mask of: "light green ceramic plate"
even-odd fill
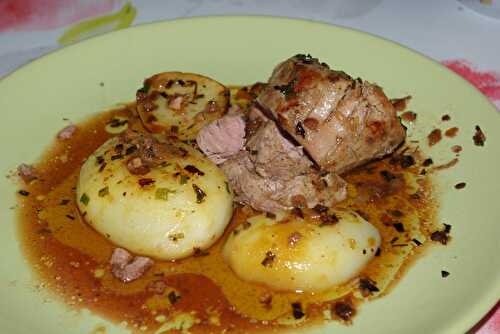
[[[361,333],[463,333],[484,315],[500,296],[500,211],[498,206],[500,197],[500,115],[482,95],[463,80],[438,64],[401,46],[360,32],[304,21],[254,17],[218,17],[190,19],[142,26],[109,34],[66,48],[42,58],[22,68],[0,82],[0,96],[1,170],[4,175],[20,163],[34,161],[63,125],[62,117],[76,121],[116,103],[131,100],[144,78],[156,72],[174,70],[195,72],[211,76],[224,83],[241,84],[266,80],[275,64],[296,53],[310,53],[336,68],[381,84],[389,96],[398,97],[410,94],[414,97],[409,107],[418,112],[417,126],[411,130],[415,139],[425,136],[434,125],[444,127],[439,118],[446,113],[453,119],[445,125],[460,127],[458,138],[442,141],[431,153],[435,161],[444,162],[453,158],[449,147],[459,143],[464,149],[457,166],[439,174],[441,208],[440,220],[452,225],[453,242],[448,247],[436,247],[415,265],[388,296],[364,305],[350,328],[333,323],[310,331],[317,333]],[[15,203],[14,184],[2,176],[0,183],[0,255],[0,333],[89,333],[99,324],[106,324],[108,334],[125,332],[93,314],[72,312],[49,295],[37,292],[31,271],[19,249],[14,211],[10,209]],[[477,123],[488,136],[484,147],[473,146],[472,137]],[[459,192],[452,187],[458,182],[467,182],[467,187]],[[441,278],[440,272],[443,268],[452,274],[446,279]]]

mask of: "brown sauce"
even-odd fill
[[[379,292],[361,294],[358,280],[315,294],[272,291],[266,287],[242,281],[236,277],[222,259],[220,249],[229,232],[256,212],[248,208],[238,207],[223,237],[205,253],[175,262],[159,261],[141,278],[130,283],[123,283],[111,275],[108,261],[115,246],[87,225],[79,213],[75,201],[75,188],[80,168],[85,158],[112,136],[103,129],[116,116],[127,117],[131,128],[142,129],[133,105],[118,110],[102,113],[80,124],[72,137],[64,141],[57,141],[35,166],[38,179],[30,184],[20,187],[30,195],[20,196],[19,229],[24,251],[40,280],[70,307],[78,309],[85,308],[116,323],[126,322],[127,328],[140,332],[154,333],[177,317],[179,321],[189,319],[195,321],[189,330],[193,333],[222,332],[225,328],[233,333],[274,330],[287,327],[287,322],[299,326],[318,323],[329,317],[348,323],[340,315],[348,314],[338,300],[355,307],[363,301],[385,295],[430,242],[430,234],[435,228],[434,222],[436,203],[432,197],[431,175],[421,175],[420,159],[414,154],[415,163],[408,163],[407,155],[398,155],[373,162],[344,176],[350,185],[348,199],[340,205],[355,210],[368,219],[379,231],[383,240],[379,253],[360,275],[374,282]],[[293,319],[293,303],[299,303],[305,317],[297,320]]]

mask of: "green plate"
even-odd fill
[[[477,90],[439,64],[394,43],[352,30],[304,21],[261,17],[212,17],[181,20],[141,26],[105,35],[68,47],[37,60],[17,71],[0,82],[1,140],[1,171],[6,174],[20,163],[34,161],[64,125],[63,117],[76,121],[120,102],[132,100],[143,79],[156,72],[175,70],[194,72],[206,75],[225,83],[240,84],[266,80],[274,66],[280,61],[297,53],[310,53],[338,69],[380,84],[389,96],[398,97],[410,94],[414,97],[409,107],[418,113],[417,124],[410,130],[413,138],[423,138],[435,126],[461,128],[455,139],[445,139],[429,152],[436,162],[445,162],[454,157],[449,147],[459,143],[463,148],[459,164],[451,169],[440,172],[437,179],[441,205],[439,213],[440,221],[451,224],[453,240],[447,247],[435,247],[412,267],[392,292],[387,296],[363,305],[352,326],[348,327],[333,323],[307,330],[314,333],[378,333],[464,333],[494,305],[500,296],[500,211],[497,207],[500,196],[500,114]],[[90,333],[97,325],[105,324],[109,333],[122,333],[126,331],[88,312],[76,313],[36,286],[37,282],[20,250],[16,229],[15,211],[10,208],[16,203],[14,182],[2,176],[0,185],[0,242],[2,259],[0,263],[0,333]],[[475,124],[481,126],[487,137],[485,147],[474,146],[472,139]],[[459,191],[452,186],[459,182],[467,182],[466,188]],[[441,125],[440,117],[448,113],[452,120]],[[440,270],[447,270],[452,274],[446,279],[441,278]]]

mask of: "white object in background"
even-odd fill
[[[488,0],[490,1],[482,0],[484,1],[478,0],[460,0],[458,1],[468,8],[482,15],[498,19],[500,20],[500,0]]]

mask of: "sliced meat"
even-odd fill
[[[217,120],[202,128],[198,134],[196,140],[199,147],[211,161],[217,164],[219,164],[225,161],[231,156],[237,154],[241,149],[242,151],[245,141],[245,123],[240,115],[236,114],[229,114]]]
[[[274,70],[266,87],[258,97],[257,101],[264,111],[274,118],[280,127],[290,134],[305,149],[318,165],[324,169],[341,174],[372,159],[391,153],[405,138],[405,130],[398,118],[394,107],[385,95],[380,87],[358,79],[354,80],[344,72],[331,70],[328,66],[309,56],[297,55],[278,65]]]
[[[125,283],[130,282],[139,278],[153,265],[153,261],[149,258],[140,256],[134,257],[127,251],[121,248],[116,248],[113,252],[110,260],[111,268],[112,273],[114,277],[120,280]]]
[[[247,151],[242,151],[220,165],[223,171],[230,181],[232,188],[236,195],[235,200],[241,203],[249,205],[258,210],[269,212],[275,212],[285,209],[291,209],[297,206],[306,206],[312,208],[318,204],[330,206],[345,199],[346,195],[346,182],[335,174],[329,173],[324,176],[320,176],[317,172],[310,170],[308,174],[299,175],[289,178],[272,178],[266,177],[259,174],[251,158],[251,154]]]
[[[251,155],[251,159],[255,167],[256,172],[261,176],[266,178],[288,180],[302,174],[309,173],[312,165],[311,161],[305,157],[301,146],[295,146],[282,136],[274,121],[268,120],[258,129],[252,137],[247,140],[246,147]]]

